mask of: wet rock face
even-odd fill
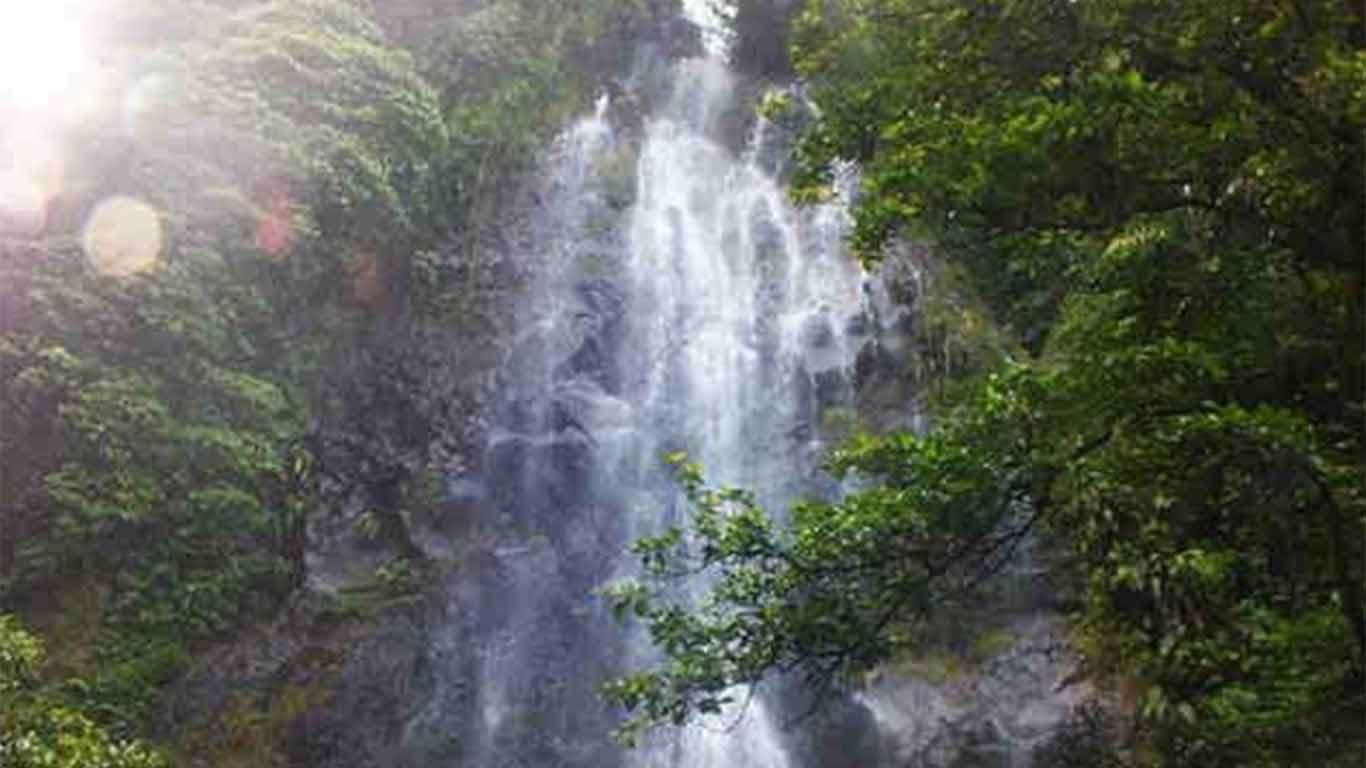
[[[567,519],[572,510],[607,503],[598,493],[594,475],[599,445],[597,434],[629,419],[629,406],[614,397],[623,390],[623,377],[620,350],[624,336],[627,304],[623,291],[606,278],[593,278],[573,284],[574,303],[565,309],[560,323],[573,325],[577,346],[558,355],[549,342],[535,344],[530,356],[512,362],[523,370],[509,375],[542,382],[540,391],[530,387],[516,393],[505,406],[484,455],[481,484],[493,490],[484,511],[496,525],[512,525],[531,533],[558,538],[573,521]]]
[[[496,510],[518,516],[509,520],[529,527],[539,525],[549,512],[568,510],[584,502],[590,488],[589,477],[593,463],[594,446],[590,436],[579,429],[565,429],[550,434],[535,436],[513,434],[498,436],[490,446],[485,463],[487,480],[497,491],[492,503]]]
[[[430,670],[432,686],[414,691],[405,711],[404,725],[395,738],[397,762],[376,765],[453,765],[492,766],[615,765],[615,746],[595,736],[609,725],[608,715],[591,688],[602,672],[591,660],[612,648],[590,630],[598,617],[578,599],[578,590],[563,586],[566,564],[560,548],[541,538],[494,544],[480,550],[442,584],[442,598],[451,608],[427,636],[423,667]]]
[[[835,342],[835,334],[828,315],[819,314],[810,316],[803,321],[801,329],[801,341],[804,346],[813,349],[827,349]]]
[[[680,16],[665,22],[658,27],[655,36],[667,58],[678,59],[702,55],[703,46],[701,29],[693,22]]]
[[[924,398],[929,387],[920,369],[918,331],[921,285],[920,265],[929,257],[921,248],[898,242],[888,253],[879,267],[868,276],[863,287],[863,312],[850,318],[845,325],[845,333],[859,345],[854,363],[848,373],[862,422],[875,430],[909,429],[916,432],[925,429]]]
[[[396,765],[543,766],[614,766],[622,760],[622,750],[607,736],[617,721],[597,692],[622,655],[622,634],[597,596],[627,544],[629,513],[618,491],[604,476],[604,450],[634,417],[624,398],[630,372],[622,354],[631,305],[611,266],[623,261],[622,205],[601,183],[613,128],[604,116],[584,121],[566,136],[553,172],[539,183],[520,258],[536,263],[535,278],[509,310],[518,329],[507,341],[490,388],[486,438],[477,462],[448,479],[447,505],[458,503],[474,518],[457,562],[434,597],[446,608],[424,640],[431,685],[417,690],[396,741]]]
[[[595,594],[625,546],[627,511],[600,478],[600,440],[629,418],[629,407],[608,392],[620,388],[619,356],[627,305],[623,293],[607,279],[574,281],[568,301],[559,308],[555,325],[576,331],[531,343],[505,359],[503,380],[527,377],[527,386],[505,388],[510,402],[489,410],[496,415],[475,469],[450,475],[443,505],[457,540],[445,551],[434,541],[424,548],[448,574],[426,594],[421,608],[377,617],[378,631],[350,648],[326,706],[309,712],[291,732],[290,753],[296,764],[334,768],[419,768],[442,765],[499,766],[614,766],[623,752],[606,737],[616,721],[597,693],[619,656],[622,637]],[[578,339],[577,347],[555,347],[566,338]]]
[[[314,428],[313,451],[319,462],[321,504],[309,520],[308,568],[312,588],[330,591],[371,572],[388,559],[405,554],[409,543],[381,545],[357,535],[358,521],[369,509],[395,510],[397,488],[409,479],[427,470],[456,471],[474,461],[486,427],[482,416],[485,375],[480,372],[490,364],[494,331],[483,346],[457,343],[458,335],[445,329],[413,327],[385,331],[367,339],[333,370],[324,389],[322,415]]]
[[[347,768],[432,765],[403,749],[401,734],[432,683],[429,626],[442,623],[440,602],[430,600],[384,613],[380,622],[340,617],[329,609],[330,599],[317,593],[301,593],[275,620],[200,655],[194,666],[166,691],[157,719],[158,736],[195,745],[194,756],[183,768],[218,768],[211,756],[242,756],[239,738],[276,751],[290,765]],[[244,710],[257,718],[243,723]]]
[[[432,765],[433,750],[408,750],[401,737],[426,692],[432,689],[434,678],[426,627],[429,621],[420,616],[398,614],[388,616],[385,623],[350,649],[347,662],[332,686],[328,706],[307,712],[291,729],[288,748],[291,764],[343,768],[369,768],[373,766],[390,766],[406,768]]]
[[[578,348],[554,369],[553,378],[556,382],[583,380],[597,385],[603,392],[615,395],[621,393],[623,384],[617,350],[623,338],[626,313],[626,301],[620,289],[608,280],[599,278],[578,283],[574,288],[584,307],[575,319],[581,330],[583,338]]]
[[[1035,764],[1033,756],[1092,694],[1088,686],[1067,684],[1076,662],[1064,643],[1062,622],[1057,615],[1020,612],[1009,624],[1013,639],[1008,647],[972,668],[935,682],[890,671],[878,677],[861,696],[878,721],[892,765],[914,768],[1027,768]]]

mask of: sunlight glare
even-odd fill
[[[84,81],[91,78],[91,67],[81,22],[90,0],[0,0],[0,112],[59,114],[69,109],[72,103],[84,101]]]

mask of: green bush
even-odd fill
[[[160,755],[140,742],[117,738],[80,712],[61,702],[60,698],[38,686],[37,670],[43,659],[42,645],[38,638],[24,630],[13,616],[0,615],[0,696],[4,697],[5,706],[0,709],[0,763],[7,768],[165,768],[166,763]]]

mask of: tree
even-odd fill
[[[684,478],[698,508],[693,530],[642,543],[650,573],[662,576],[690,554],[721,576],[700,608],[674,605],[641,584],[621,590],[621,605],[643,617],[666,654],[665,664],[610,688],[641,725],[712,710],[730,686],[794,669],[825,685],[891,657],[906,629],[973,588],[1026,529],[1050,541],[1079,597],[1075,619],[1090,672],[1135,678],[1146,691],[1140,713],[1166,765],[1344,765],[1359,755],[1366,617],[1363,589],[1363,394],[1363,178],[1366,58],[1360,10],[1339,2],[973,0],[812,0],[798,18],[793,56],[821,113],[801,148],[798,196],[821,199],[834,163],[855,160],[863,172],[853,243],[862,257],[873,262],[897,239],[930,238],[943,259],[961,267],[995,319],[1023,343],[1013,359],[983,379],[952,386],[929,436],[862,436],[831,459],[836,472],[858,472],[875,485],[834,503],[799,505],[783,530],[729,490],[719,496]]]

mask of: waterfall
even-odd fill
[[[531,279],[513,311],[521,331],[508,345],[491,390],[486,447],[478,465],[450,481],[447,506],[475,518],[459,536],[423,544],[456,562],[420,640],[411,700],[395,755],[374,764],[495,768],[836,768],[884,765],[949,765],[957,745],[986,739],[988,754],[1015,766],[1018,733],[1034,740],[1065,713],[1067,702],[1046,692],[1063,674],[1040,640],[1052,624],[1037,624],[981,681],[981,696],[963,696],[967,683],[942,686],[886,674],[865,693],[841,698],[821,720],[783,727],[810,702],[788,682],[735,696],[748,704],[683,729],[661,729],[635,750],[623,750],[609,737],[620,716],[598,694],[602,682],[658,659],[644,631],[615,623],[599,591],[638,572],[630,542],[683,523],[689,509],[662,456],[681,450],[703,466],[709,483],[749,487],[777,515],[799,496],[829,497],[840,490],[818,467],[870,382],[880,388],[878,424],[915,424],[917,413],[895,358],[913,319],[907,307],[889,299],[888,276],[867,277],[844,250],[849,221],[843,202],[795,209],[780,182],[792,130],[753,117],[753,89],[727,68],[724,40],[706,0],[686,0],[691,20],[703,30],[699,55],[672,60],[646,48],[634,75],[561,136],[498,247]]]
[[[815,462],[824,452],[817,427],[823,411],[848,400],[847,367],[857,346],[846,329],[861,330],[861,274],[840,249],[847,221],[839,206],[794,210],[771,170],[777,133],[760,122],[743,141],[733,135],[752,106],[738,101],[736,77],[727,69],[721,36],[704,1],[687,4],[703,31],[703,54],[667,63],[647,55],[634,81],[563,134],[551,158],[517,248],[540,262],[519,309],[523,331],[508,350],[498,376],[488,447],[475,476],[453,480],[452,487],[478,486],[479,542],[447,585],[451,604],[430,642],[435,689],[409,724],[405,741],[430,764],[718,768],[791,766],[784,735],[764,695],[718,722],[657,735],[639,750],[621,751],[609,738],[618,716],[598,696],[599,684],[653,658],[648,639],[613,622],[598,590],[635,572],[629,542],[679,522],[687,510],[662,455],[681,449],[705,465],[711,480],[753,488],[776,510],[801,493],[819,492]],[[636,115],[620,119],[633,100]]]
[[[630,216],[629,258],[625,275],[630,284],[633,329],[628,342],[643,376],[637,399],[656,452],[682,448],[703,465],[711,482],[749,487],[775,512],[809,487],[793,479],[809,476],[811,458],[819,452],[811,422],[842,399],[838,383],[818,401],[813,381],[840,381],[853,356],[842,327],[861,312],[859,271],[840,250],[845,219],[838,206],[795,211],[777,181],[759,165],[766,133],[761,123],[739,154],[720,145],[712,135],[733,104],[736,83],[715,48],[705,57],[675,64],[673,94],[647,125],[639,162],[636,206]],[[637,758],[641,767],[720,768],[733,765],[776,768],[791,765],[764,696],[754,697],[746,709],[656,739]],[[633,533],[652,533],[664,520],[639,519]]]

